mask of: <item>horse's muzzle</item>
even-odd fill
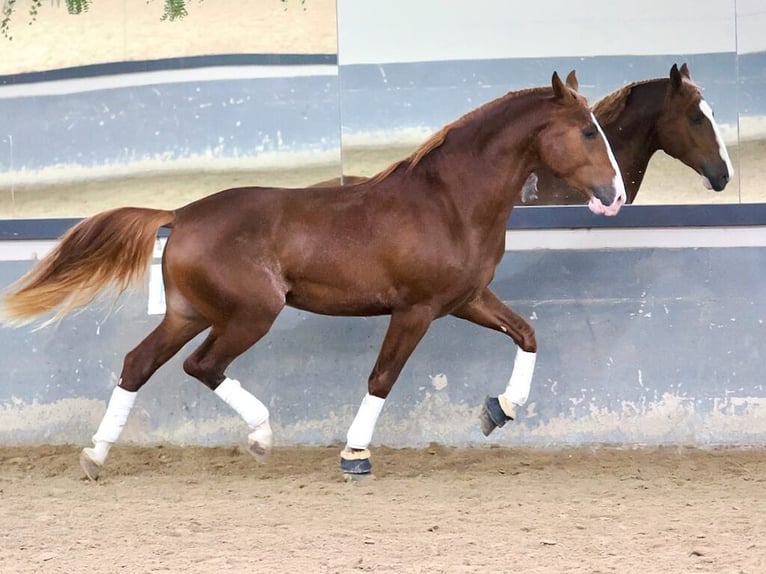
[[[717,192],[723,191],[733,175],[730,161],[722,161],[712,161],[704,162],[698,171],[702,177],[704,188],[711,189]]]
[[[592,196],[588,204],[589,209],[594,213],[609,216],[616,215],[625,202],[625,198],[624,191],[620,190],[616,190],[614,186],[597,186],[592,189]]]
[[[720,174],[715,175],[709,174],[703,174],[703,184],[706,189],[711,189],[717,192],[723,191],[728,183],[730,179],[728,172]]]

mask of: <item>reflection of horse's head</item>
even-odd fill
[[[679,160],[700,174],[706,187],[718,191],[723,190],[733,175],[733,169],[722,137],[714,118],[712,109],[702,96],[700,89],[691,79],[688,67],[685,63],[679,68],[674,64],[670,71],[669,81],[661,115],[657,124],[657,132],[660,148],[673,157]]]
[[[617,213],[626,198],[622,177],[609,144],[599,124],[588,106],[587,100],[577,92],[578,84],[574,71],[567,76],[565,85],[555,72],[552,79],[553,97],[558,109],[553,114],[553,118],[540,133],[538,141],[539,156],[544,166],[571,186],[589,197],[589,208],[595,213],[613,215]]]

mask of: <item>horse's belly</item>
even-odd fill
[[[383,274],[366,277],[337,275],[320,282],[314,278],[288,282],[290,286],[286,295],[286,304],[292,307],[320,314],[346,316],[368,316],[389,314],[394,310],[426,304],[432,307],[435,316],[444,315],[482,291],[486,285],[480,272],[467,278],[457,271],[453,274],[414,274],[407,278],[393,278]],[[489,273],[486,282],[492,277]]]
[[[319,314],[341,316],[368,316],[390,314],[392,306],[384,292],[367,290],[314,284],[316,285],[304,285],[290,290],[286,296],[286,304],[291,307]]]

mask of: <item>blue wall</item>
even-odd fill
[[[0,142],[0,171],[32,171],[60,165],[71,167],[125,166],[148,160],[170,162],[191,158],[202,160],[255,159],[264,154],[282,152],[325,152],[340,149],[338,82],[334,56],[311,55],[272,59],[265,55],[190,59],[186,59],[101,65],[0,78],[0,114],[5,119]],[[266,77],[236,78],[246,73],[261,74]],[[219,77],[223,71],[224,79],[207,80],[206,73]],[[72,82],[81,87],[73,92]],[[226,70],[233,78],[225,79]]]
[[[5,119],[0,140],[0,172],[34,171],[54,166],[83,167],[125,166],[146,160],[168,162],[192,158],[212,160],[255,160],[267,153],[339,152],[341,128],[345,137],[361,136],[364,143],[395,145],[400,132],[413,129],[435,130],[468,111],[508,91],[548,83],[553,69],[563,74],[576,68],[583,93],[593,101],[630,81],[665,76],[673,63],[686,60],[721,122],[736,125],[738,110],[738,83],[751,94],[742,98],[749,115],[766,115],[766,107],[756,96],[762,79],[757,71],[766,68],[765,53],[740,58],[744,70],[749,72],[738,81],[736,53],[695,55],[680,59],[675,56],[560,58],[454,61],[372,65],[351,65],[318,75],[295,76],[293,71],[302,65],[315,65],[316,56],[297,56],[286,65],[278,60],[271,67],[285,76],[222,80],[163,81],[161,75],[148,84],[98,88],[98,77],[124,73],[127,81],[146,67],[161,74],[149,61],[131,66],[103,65],[91,69],[0,77],[0,114]],[[96,87],[79,93],[3,96],[3,91],[37,85],[42,81],[66,82],[81,76],[91,79]],[[196,79],[204,70],[166,61],[166,73],[190,73]],[[255,55],[233,62],[240,67],[262,62],[262,57]],[[334,69],[334,56],[319,60],[326,71]],[[232,64],[208,58],[204,65]]]
[[[532,321],[538,332],[540,350],[532,397],[520,420],[493,435],[491,443],[539,445],[597,443],[762,444],[766,438],[766,399],[761,372],[765,312],[761,289],[766,253],[758,248],[508,252],[492,285],[500,297]],[[60,95],[0,97],[4,127],[0,142],[0,172],[39,169],[60,164],[88,167],[123,165],[145,160],[167,161],[209,155],[216,159],[257,158],[265,152],[327,152],[339,147],[339,119],[347,136],[414,128],[434,129],[507,90],[548,82],[552,70],[577,69],[583,91],[593,98],[634,79],[664,75],[676,58],[654,56],[636,59],[629,70],[619,58],[460,61],[341,67],[337,74],[161,83]],[[159,320],[146,314],[146,295],[133,294],[111,309],[91,308],[47,330],[1,328],[0,444],[87,443],[99,422],[125,355]],[[271,407],[279,444],[324,444],[342,441],[360,400],[386,326],[386,319],[331,319],[286,309],[267,338],[233,365],[230,371]],[[449,318],[437,321],[405,369],[382,416],[374,442],[400,446],[438,441],[450,444],[485,444],[475,417],[485,394],[502,391],[514,361],[511,343],[499,335]],[[136,443],[227,444],[245,439],[245,425],[200,384],[186,377],[179,366],[187,348],[141,392],[124,438]],[[733,76],[737,61],[733,53],[691,57],[687,60],[722,121],[729,121],[737,82],[760,86],[762,54],[738,60],[748,75]],[[0,261],[0,286],[14,281],[32,263]],[[763,107],[755,96],[746,102],[748,114],[762,114]],[[444,372],[448,387],[436,391],[430,378]],[[43,78],[6,78],[7,89]]]
[[[555,69],[563,77],[572,69],[576,70],[581,92],[589,98],[591,104],[628,83],[658,77],[667,77],[672,65],[687,62],[693,79],[704,88],[706,98],[716,112],[718,122],[736,125],[738,108],[737,93],[737,53],[679,56],[604,56],[584,58],[522,58],[383,64],[348,65],[340,67],[342,122],[345,136],[379,130],[392,131],[403,128],[420,127],[434,130],[487,101],[513,90],[548,84]],[[766,63],[766,54],[750,57],[754,65]],[[756,111],[766,115],[766,105]]]
[[[766,313],[766,303],[760,295],[766,251],[759,248],[717,248],[507,252],[492,286],[496,293],[535,326],[540,348],[530,401],[518,421],[496,432],[489,442],[514,445],[639,444],[763,444],[766,440],[766,395],[762,371]],[[134,294],[110,310],[92,308],[46,330],[0,328],[0,369],[5,375],[0,390],[0,444],[86,443],[97,426],[125,355],[159,320],[146,314],[146,295]],[[386,318],[356,319],[323,317],[287,309],[266,338],[234,363],[229,372],[270,406],[278,443],[319,445],[342,442],[361,398],[386,327]],[[502,392],[511,370],[514,350],[508,338],[449,317],[436,322],[409,362],[386,405],[373,443],[399,446],[420,445],[433,441],[459,445],[488,443],[479,432],[476,416],[485,394]],[[155,376],[141,392],[124,437],[128,443],[228,444],[245,440],[246,426],[208,390],[184,374],[180,365],[194,341]],[[18,277],[29,263],[0,263],[0,279],[3,285]],[[449,380],[446,389],[436,391],[430,378],[443,372]]]

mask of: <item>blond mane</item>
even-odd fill
[[[433,134],[422,144],[406,157],[394,163],[384,170],[370,178],[370,182],[378,182],[386,178],[398,168],[403,165],[407,164],[407,171],[411,171],[414,167],[418,165],[425,156],[437,149],[443,144],[451,131],[473,121],[476,117],[485,113],[487,109],[512,99],[532,93],[539,93],[550,89],[545,87],[534,87],[511,92],[492,100],[469,112],[452,122],[446,125]]]

